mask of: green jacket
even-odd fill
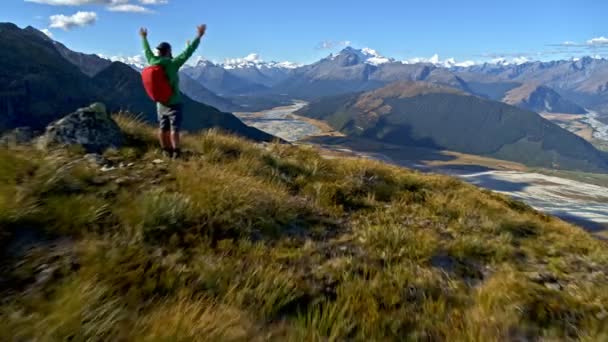
[[[192,55],[198,47],[200,42],[200,38],[196,38],[192,43],[187,46],[186,50],[175,58],[163,57],[156,56],[151,49],[148,40],[144,36],[143,40],[143,44],[145,56],[149,64],[153,66],[159,65],[163,67],[168,77],[171,86],[173,90],[173,94],[169,101],[169,105],[181,104],[181,97],[179,85],[179,70]]]

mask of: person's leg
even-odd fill
[[[173,146],[172,148],[171,130],[167,130],[163,132],[163,148],[166,150],[172,150]]]
[[[158,103],[158,113],[159,129],[158,136],[161,148],[166,155],[172,156],[173,150],[171,140],[171,115],[170,108]]]
[[[179,158],[181,154],[180,143],[180,132],[182,117],[182,105],[177,105],[172,108],[171,123],[171,144],[173,151],[173,158]]]
[[[180,139],[180,132],[178,131],[173,130],[172,132],[171,130],[171,145],[174,150],[175,150],[179,149]]]
[[[167,137],[168,131],[166,131],[162,128],[159,128],[158,133],[158,137],[160,145],[163,150],[166,150],[171,147],[171,145],[170,140],[168,144],[167,141]]]

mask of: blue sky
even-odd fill
[[[348,42],[356,47],[368,47],[378,50],[381,54],[399,59],[440,55],[442,59],[453,57],[457,60],[485,60],[502,56],[509,58],[523,56],[528,58],[545,60],[597,54],[608,58],[608,33],[608,0],[518,0],[502,1],[462,0],[458,1],[360,0],[273,0],[257,1],[235,0],[202,0],[0,0],[0,21],[14,22],[20,26],[31,25],[40,29],[50,28],[53,37],[74,50],[111,56],[131,56],[141,53],[137,31],[140,26],[148,26],[152,44],[165,39],[177,47],[193,37],[197,23],[207,23],[210,29],[198,54],[216,61],[259,53],[264,60],[291,61],[305,63],[314,61],[344,47]],[[88,13],[70,18],[79,11]]]

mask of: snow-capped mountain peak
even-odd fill
[[[220,65],[224,68],[229,70],[234,69],[257,68],[257,69],[268,68],[293,69],[302,66],[299,64],[286,61],[282,62],[277,62],[273,61],[267,62],[262,59],[258,53],[252,53],[242,58],[227,59]]]
[[[210,61],[205,58],[201,56],[196,56],[191,59],[191,60],[187,62],[187,64],[194,67],[201,66],[205,66],[216,65],[211,61]]]
[[[141,70],[147,66],[147,62],[144,56],[140,55],[130,56],[106,56],[102,54],[96,54],[101,58],[114,62],[120,62],[128,65],[137,70]]]
[[[361,62],[367,64],[377,66],[383,64],[390,63],[395,61],[394,59],[385,57],[379,54],[376,50],[370,48],[356,49],[351,47],[347,47],[341,51],[339,55],[331,55],[329,59],[334,59],[338,56],[343,55],[356,55]]]
[[[431,64],[438,67],[450,68],[459,67],[468,67],[476,65],[477,63],[473,61],[468,61],[458,62],[453,58],[449,58],[442,61],[438,54],[434,54],[431,58],[423,58],[419,57],[408,59],[401,62],[404,64]]]
[[[382,64],[394,62],[394,59],[385,57],[379,54],[377,51],[370,48],[363,48],[361,51],[364,55],[368,57],[366,61],[366,63],[373,65],[380,65]]]

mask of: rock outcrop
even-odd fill
[[[88,107],[81,108],[59,120],[50,124],[46,129],[45,134],[38,140],[38,147],[45,149],[55,146],[70,145],[81,145],[88,152],[102,152],[108,148],[119,148],[123,143],[123,136],[121,130],[117,124],[106,111],[105,105],[101,103],[95,103]]]

